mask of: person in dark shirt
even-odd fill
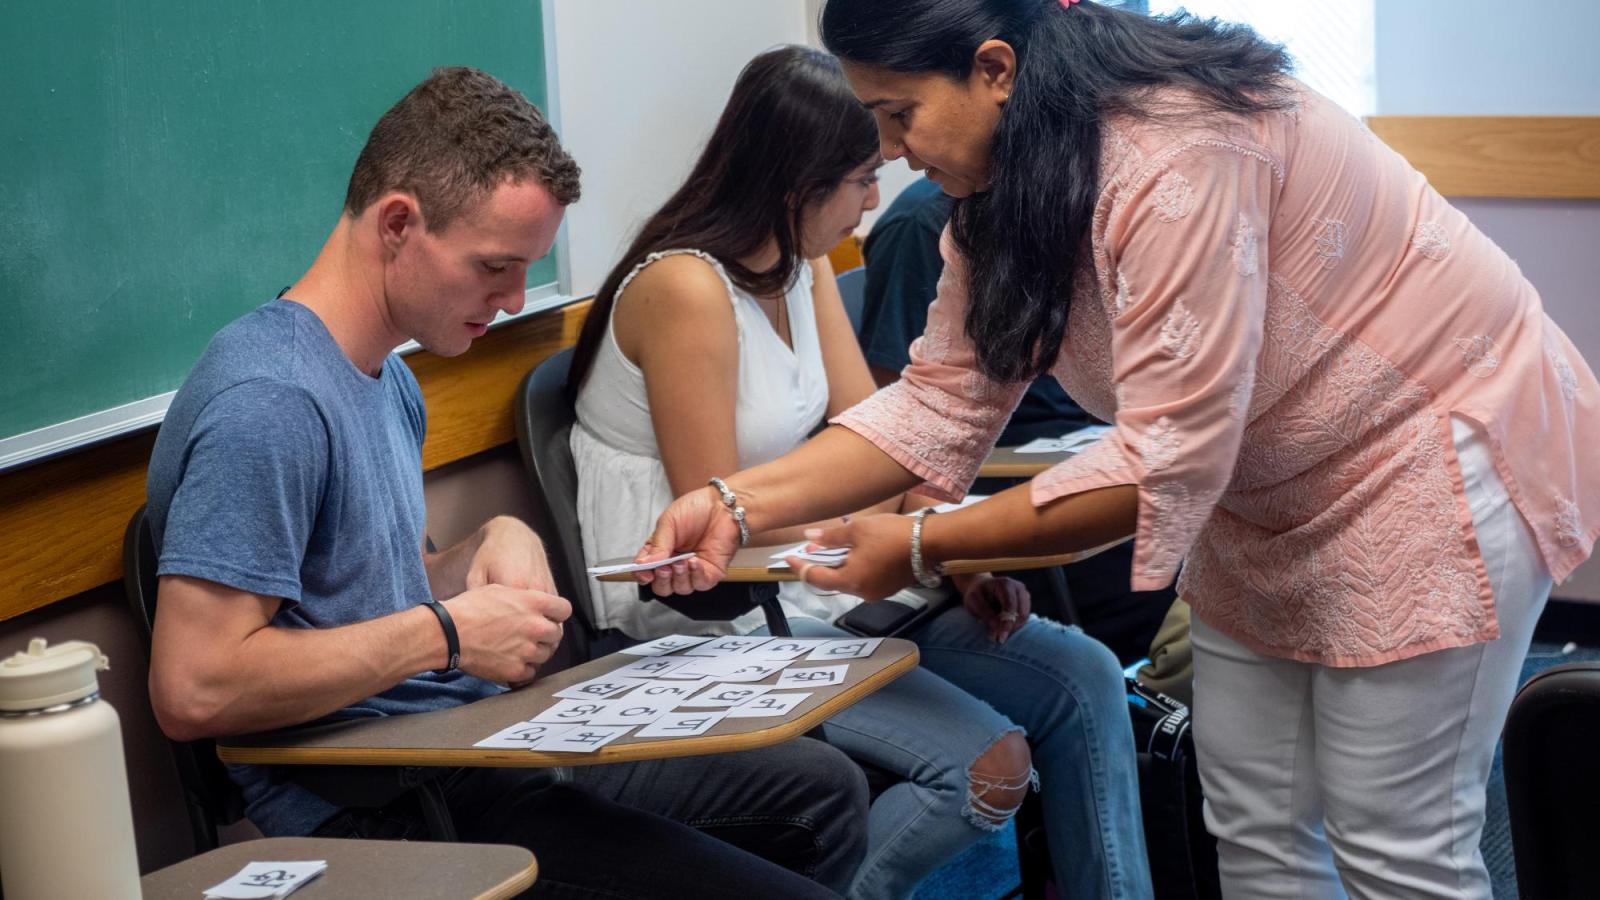
[[[859,340],[876,383],[881,387],[894,381],[909,362],[909,346],[924,330],[943,265],[938,242],[955,203],[935,182],[924,178],[903,189],[874,225],[863,246],[866,274]],[[1021,578],[1033,595],[1035,612],[1079,624],[1110,647],[1124,664],[1145,656],[1165,614],[1176,596],[1172,588],[1149,592],[1129,592],[1132,545],[1131,541],[1084,561],[1058,570],[1040,570]],[[1080,408],[1052,376],[1041,376],[1028,389],[998,441],[1001,446],[1016,446],[1041,437],[1056,437],[1099,421]],[[973,485],[973,493],[991,494],[1016,482],[1004,479],[981,479]]]

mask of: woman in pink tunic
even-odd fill
[[[910,486],[952,500],[968,487],[1030,377],[1049,370],[1088,411],[1116,424],[1100,443],[1011,492],[939,517],[874,516],[815,533],[815,541],[851,549],[844,567],[800,570],[811,584],[873,598],[937,574],[939,561],[1076,550],[1135,533],[1134,590],[1178,584],[1195,611],[1196,731],[1208,813],[1228,897],[1489,897],[1479,844],[1489,763],[1535,622],[1552,586],[1588,556],[1600,531],[1600,384],[1511,260],[1360,123],[1286,75],[1286,56],[1248,31],[1190,19],[1149,19],[1075,0],[850,0],[824,8],[822,39],[843,60],[855,93],[878,117],[883,156],[906,159],[960,199],[943,247],[947,270],[903,378],[837,418],[833,427],[786,457],[685,496],[665,513],[641,560],[693,548],[699,558],[649,575],[658,594],[712,583],[739,541],[738,505],[751,529],[824,519]]]

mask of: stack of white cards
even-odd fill
[[[1107,432],[1111,430],[1110,425],[1090,425],[1057,438],[1038,438],[1016,448],[1016,453],[1058,453],[1078,451],[1097,441]]]
[[[326,870],[326,860],[293,862],[252,862],[230,878],[204,890],[204,896],[210,900],[273,900],[285,897]]]
[[[816,565],[833,568],[843,565],[848,555],[848,548],[822,548],[807,550],[811,543],[807,542],[772,554],[773,563],[769,565],[769,569],[786,569],[790,567],[786,559],[791,556]]]
[[[627,735],[642,738],[690,737],[703,734],[726,718],[782,717],[789,714],[814,693],[807,689],[844,684],[848,676],[848,660],[869,658],[882,642],[881,638],[822,639],[754,636],[735,636],[714,638],[673,635],[621,651],[639,658],[600,676],[554,693],[557,702],[526,721],[516,723],[473,745],[480,748],[537,750],[544,752],[591,752]],[[801,665],[814,662],[837,663],[832,665]]]
[[[587,571],[592,576],[598,576],[651,570],[692,558],[697,554],[688,552],[653,562],[590,567]]]

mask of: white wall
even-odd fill
[[[1592,0],[1557,0],[1512,4],[1497,0],[1383,0],[1376,4],[1377,109],[1383,115],[1600,115],[1600,59],[1594,44],[1600,33],[1600,4]],[[1539,292],[1551,317],[1564,328],[1592,366],[1600,366],[1600,310],[1595,303],[1595,285],[1600,283],[1600,258],[1592,251],[1600,242],[1600,201],[1502,200],[1463,198],[1452,201],[1515,258]],[[1600,559],[1592,559],[1553,593],[1559,597],[1600,601]]]
[[[1595,43],[1600,36],[1600,4],[1592,0],[1544,0],[1514,3],[1497,0],[1382,0],[1376,4],[1377,101],[1379,115],[1600,115],[1600,63]]]
[[[583,199],[568,213],[567,228],[572,296],[584,296],[595,291],[639,224],[686,175],[723,106],[741,67],[758,53],[779,44],[808,42],[804,0],[546,0],[546,26],[552,37],[556,75],[556,112],[564,144],[583,168]]]

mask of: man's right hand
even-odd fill
[[[457,630],[461,651],[460,668],[470,674],[492,681],[509,684],[532,680],[540,666],[553,655],[562,638],[562,623],[572,615],[571,603],[555,594],[494,584],[488,584],[461,593],[445,602]]]

